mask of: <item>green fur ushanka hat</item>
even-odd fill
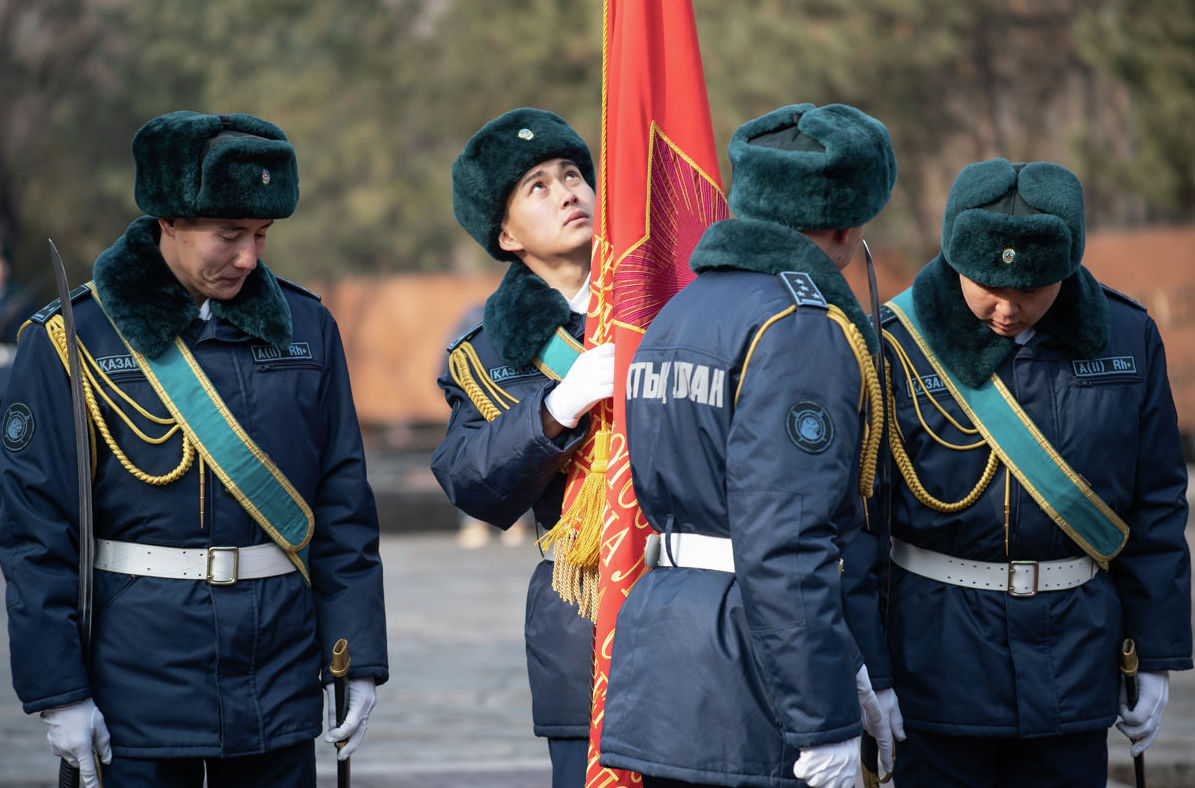
[[[136,167],[135,200],[144,213],[161,218],[279,219],[292,215],[299,197],[297,165],[294,151],[280,127],[248,114],[211,115],[178,110],[149,120],[136,132],[131,145]]]
[[[544,110],[524,107],[511,110],[490,121],[471,137],[452,166],[452,198],[454,215],[462,227],[496,260],[516,261],[518,256],[500,248],[498,240],[509,194],[521,177],[534,165],[556,158],[569,159],[575,163],[590,186],[595,187],[594,165],[587,144],[560,116]]]
[[[729,206],[736,217],[775,222],[797,230],[843,229],[862,225],[878,214],[888,200],[897,176],[897,164],[888,131],[881,122],[853,107],[834,103],[820,107],[807,103],[782,107],[744,124],[733,134],[728,150],[733,172]]]
[[[941,246],[945,260],[958,273],[978,283],[994,288],[1035,289],[1066,279],[1078,269],[1084,250],[1084,212],[1082,186],[1073,174],[1061,166],[1047,162],[1015,164],[999,158],[967,165],[959,172],[948,195],[944,215]]]

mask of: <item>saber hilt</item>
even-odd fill
[[[1139,697],[1137,677],[1139,665],[1139,658],[1135,648],[1135,643],[1133,639],[1127,637],[1122,644],[1120,659],[1120,670],[1124,677],[1126,705],[1129,709],[1135,708]],[[1141,753],[1133,757],[1136,788],[1145,788],[1144,755]]]
[[[342,638],[334,643],[332,654],[332,661],[328,671],[334,677],[334,696],[336,719],[337,726],[343,725],[347,714],[347,688],[348,680],[347,676],[351,661],[347,640]],[[350,765],[348,759],[342,760],[337,760],[337,782],[338,788],[349,788],[350,778]],[[346,739],[335,743],[338,751],[346,745]]]
[[[1136,678],[1138,672],[1139,660],[1133,639],[1129,638],[1123,641],[1121,652],[1121,662],[1120,669],[1125,678],[1126,704],[1130,709],[1135,708],[1138,698],[1138,686]]]

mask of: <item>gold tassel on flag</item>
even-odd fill
[[[565,602],[577,605],[579,614],[594,620],[597,614],[598,590],[598,571],[605,506],[605,491],[610,439],[610,431],[602,428],[593,435],[593,454],[578,492],[556,525],[540,539],[539,545],[545,550],[554,548],[553,588]]]

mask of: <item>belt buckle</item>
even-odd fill
[[[648,535],[645,545],[644,552],[644,561],[646,567],[653,568],[660,566],[661,549],[662,536],[656,532]]]
[[[233,585],[238,582],[239,568],[239,547],[208,547],[207,552],[207,557],[205,579],[210,585],[221,586]],[[228,553],[232,553],[232,571],[230,579],[214,579],[212,573],[214,561],[217,553]]]
[[[1038,592],[1039,568],[1039,562],[1027,560],[1019,560],[1009,562],[1008,574],[1007,593],[1011,596],[1017,598],[1030,598],[1035,596]],[[1014,583],[1017,567],[1032,567],[1032,588],[1028,591],[1016,591],[1014,587]]]

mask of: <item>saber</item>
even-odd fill
[[[77,334],[70,294],[64,265],[53,241],[48,238],[65,331],[76,451],[79,512],[78,537],[78,575],[77,608],[82,657],[85,667],[89,667],[92,618],[93,516],[89,442],[80,357],[77,342]],[[64,759],[60,761],[59,788],[77,788],[80,779],[79,770]],[[97,773],[100,767],[98,757],[96,763]]]
[[[882,328],[879,314],[880,306],[873,259],[866,241],[861,239],[861,243],[865,257],[870,300],[872,324],[877,338],[877,349],[874,360],[881,387],[885,386],[886,370],[882,347]],[[891,775],[881,775],[878,760],[878,744],[875,738],[863,731],[860,747],[862,772],[864,788],[876,788],[891,779]],[[888,461],[888,453],[884,452],[883,469],[881,473],[881,490],[887,490]],[[886,411],[887,403],[886,396],[881,396],[881,408]],[[890,512],[890,507],[884,506],[885,513]],[[885,411],[883,423],[887,423],[887,415]]]
[[[872,322],[877,341],[877,349],[875,360],[881,386],[885,386],[886,363],[882,351],[883,338],[880,316],[880,304],[876,279],[874,262],[867,243],[865,239],[861,239],[861,244],[865,254],[866,268],[869,290]],[[886,397],[882,398],[883,406],[886,410]]]
[[[351,661],[347,640],[342,638],[336,641],[333,647],[332,661],[328,672],[334,677],[334,694],[336,710],[336,722],[338,727],[344,723],[347,712],[347,675]],[[337,788],[350,788],[350,766],[349,759],[341,760],[337,759]],[[346,741],[336,742],[337,751],[344,747]]]
[[[1134,639],[1128,638],[1123,641],[1121,652],[1120,669],[1124,677],[1126,705],[1129,709],[1135,708],[1138,700],[1138,688],[1137,677],[1139,661],[1135,648]],[[1144,753],[1134,756],[1134,769],[1136,788],[1145,788],[1144,759]]]

